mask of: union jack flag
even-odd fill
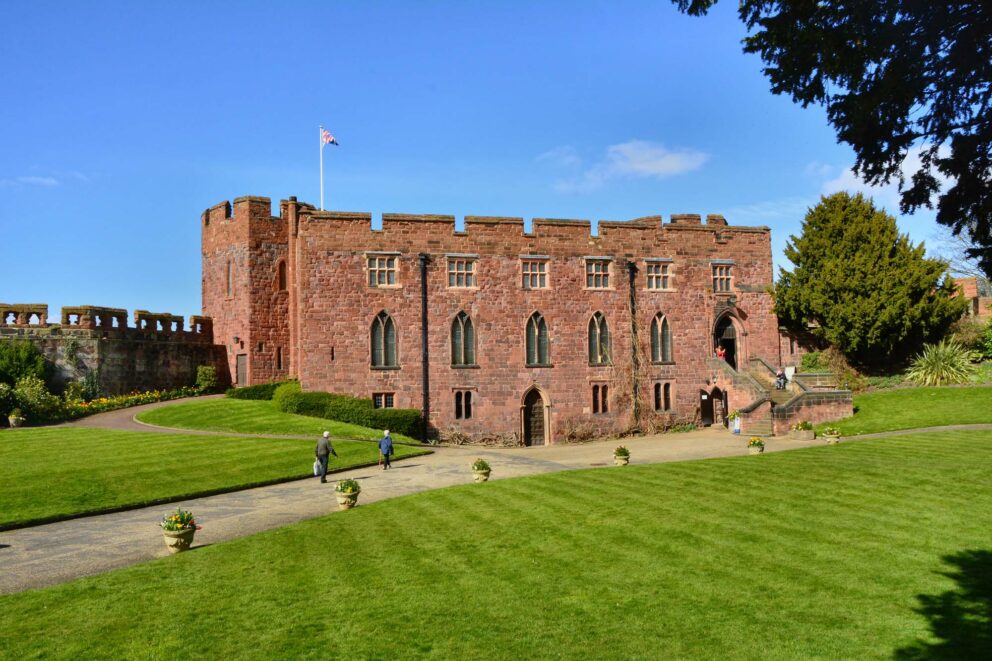
[[[322,129],[321,136],[322,144],[332,144],[337,146],[339,144],[335,138],[330,132],[325,129]]]

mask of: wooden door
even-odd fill
[[[238,354],[236,357],[236,385],[242,387],[247,385],[247,354]]]
[[[544,404],[542,396],[536,389],[532,389],[527,395],[524,402],[523,412],[524,442],[526,446],[536,446],[545,444],[544,430],[545,426],[544,417]]]

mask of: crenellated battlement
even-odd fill
[[[60,323],[48,323],[48,306],[44,304],[10,304],[0,303],[0,328],[24,331],[38,330],[54,335],[62,331],[88,331],[101,332],[108,337],[110,332],[120,339],[137,339],[213,343],[213,323],[211,318],[202,316],[190,316],[188,330],[183,316],[169,313],[155,313],[144,310],[134,310],[134,327],[128,326],[128,311],[124,309],[90,305],[74,306],[63,306],[61,310]]]

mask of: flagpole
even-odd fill
[[[320,210],[324,210],[324,185],[323,162],[323,126],[321,125],[318,130],[318,141],[320,156]]]

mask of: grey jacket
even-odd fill
[[[321,437],[316,444],[315,453],[316,457],[326,457],[331,454],[337,457],[329,438]]]

